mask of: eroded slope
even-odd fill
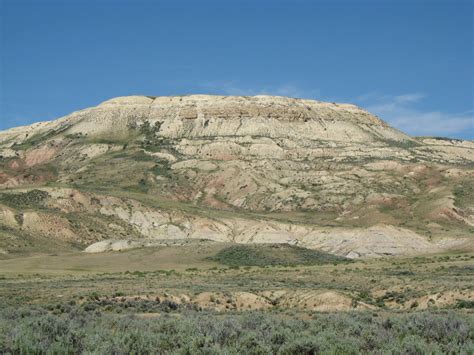
[[[474,224],[473,181],[474,143],[467,141],[412,138],[392,128],[376,117],[356,106],[277,97],[230,97],[194,95],[181,97],[155,97],[136,96],[112,99],[98,106],[73,113],[58,120],[0,132],[0,199],[1,247],[6,252],[23,249],[35,250],[39,240],[79,248],[104,239],[157,238],[194,238],[244,242],[288,242],[354,257],[372,255],[418,253],[452,247],[472,246],[472,229]],[[48,193],[41,201],[33,200],[20,203],[15,200],[32,189]]]

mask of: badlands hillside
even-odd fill
[[[24,253],[66,250],[86,250],[92,252],[163,243],[163,240],[202,239],[243,243],[289,243],[353,258],[371,256],[432,253],[445,250],[474,248],[474,142],[440,138],[423,138],[411,137],[391,127],[377,117],[353,105],[268,96],[243,97],[193,95],[178,97],[153,97],[141,96],[119,97],[50,122],[44,122],[0,132],[0,252],[7,257]]]

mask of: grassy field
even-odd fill
[[[290,354],[382,352],[387,353],[473,353],[474,255],[467,253],[352,261],[336,260],[293,247],[266,245],[247,248],[227,243],[195,242],[187,245],[155,247],[118,252],[96,254],[76,253],[40,254],[0,260],[0,353],[150,353],[159,350],[163,353],[273,353]],[[261,259],[273,261],[266,266],[258,266]],[[300,265],[310,259],[310,265]],[[291,263],[280,263],[287,258]]]
[[[97,254],[79,253],[38,254],[21,257],[3,257],[0,263],[0,353],[42,354],[103,353],[257,354],[374,353],[413,354],[470,353],[474,352],[474,281],[473,254],[466,253],[397,258],[389,258],[348,261],[342,258],[296,247],[272,245],[238,245],[227,243],[196,241],[182,244]]]
[[[164,291],[171,293],[212,291],[236,291],[255,292],[286,289],[299,290],[332,290],[355,297],[362,293],[372,304],[380,292],[397,290],[408,302],[411,296],[418,297],[446,292],[456,292],[461,296],[472,291],[474,276],[473,268],[474,254],[468,253],[434,255],[422,257],[385,258],[348,261],[322,253],[324,262],[314,257],[319,253],[300,248],[267,245],[250,247],[228,243],[206,242],[195,242],[180,246],[166,246],[135,249],[126,251],[91,254],[81,252],[31,255],[0,260],[0,301],[14,304],[28,302],[58,301],[86,295],[90,292],[97,292],[106,296],[116,292],[132,295],[144,295]],[[289,260],[288,255],[300,249],[311,254],[314,265],[298,265],[297,259],[290,264],[278,264],[278,260]],[[281,251],[280,259],[276,252],[272,256],[274,265],[258,266],[262,256],[269,257],[269,250]],[[35,292],[18,292],[26,288]],[[15,295],[22,296],[16,301]]]

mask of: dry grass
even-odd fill
[[[333,264],[305,266],[229,267],[208,259],[231,245],[224,243],[194,243],[182,246],[157,247],[117,252],[96,254],[76,253],[38,255],[0,260],[0,303],[13,305],[35,303],[65,302],[85,297],[93,291],[104,297],[111,297],[118,292],[124,296],[151,297],[167,294],[171,297],[185,295],[191,299],[204,292],[214,294],[217,298],[244,292],[265,298],[274,303],[280,293],[287,303],[303,312],[308,311],[300,300],[309,295],[313,298],[322,293],[329,291],[353,300],[353,307],[367,305],[376,309],[414,309],[455,307],[458,300],[473,301],[473,277],[472,263],[474,257],[472,253],[437,255],[425,257],[360,260],[349,264]],[[291,291],[296,302],[287,302]]]

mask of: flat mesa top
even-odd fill
[[[188,95],[182,96],[155,96],[136,95],[112,98],[98,105],[74,112],[57,120],[0,132],[0,138],[9,139],[13,136],[37,134],[41,131],[64,129],[68,125],[68,134],[100,135],[107,134],[125,134],[131,122],[145,120],[153,124],[158,121],[168,123],[162,126],[161,133],[174,138],[182,137],[246,135],[253,135],[275,137],[289,137],[315,139],[339,140],[348,138],[360,141],[372,141],[383,137],[394,140],[406,140],[411,138],[393,129],[377,117],[355,105],[323,102],[314,100],[265,95],[251,96]]]
[[[290,106],[305,106],[311,108],[329,108],[357,112],[367,112],[356,105],[343,103],[332,103],[309,99],[292,98],[281,96],[260,95],[254,96],[233,96],[211,95],[197,94],[195,95],[171,96],[144,96],[140,95],[116,97],[103,102],[98,106],[119,105],[159,105],[174,104],[178,105],[187,104],[203,104],[230,105],[234,104],[247,105],[256,105],[269,106],[273,105]]]

